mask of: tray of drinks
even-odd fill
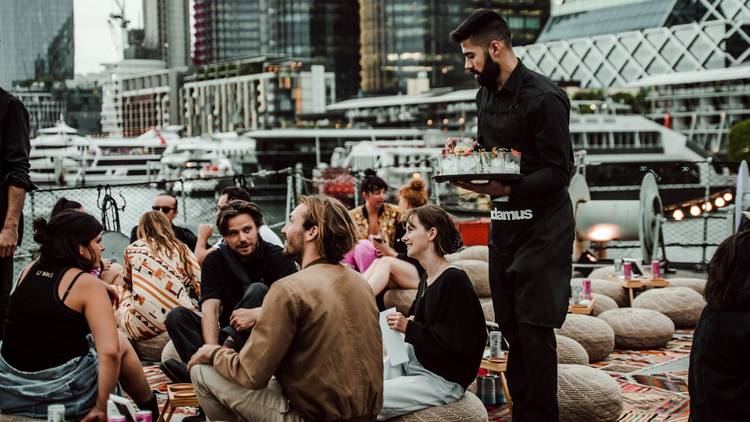
[[[445,174],[433,176],[434,180],[439,183],[446,182],[467,182],[475,184],[486,184],[491,181],[510,182],[518,180],[522,178],[522,174],[512,173],[471,173],[469,174]]]

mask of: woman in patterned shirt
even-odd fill
[[[119,325],[131,340],[141,340],[151,338],[166,331],[164,323],[167,314],[173,309],[180,306],[198,310],[198,301],[200,290],[200,268],[192,251],[174,236],[169,220],[159,211],[148,211],[141,217],[138,227],[138,239],[125,249],[125,285],[121,292],[120,303],[116,313]]]

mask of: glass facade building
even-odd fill
[[[150,52],[144,57],[134,57],[165,60],[168,67],[186,66],[190,64],[191,58],[189,11],[189,0],[143,0],[142,7],[144,22],[144,39],[143,46]]]
[[[466,76],[463,67],[463,58],[458,47],[449,39],[449,33],[477,8],[493,9],[504,16],[511,30],[514,45],[524,45],[534,42],[549,15],[549,1],[539,0],[461,0],[451,1],[425,0],[360,0],[362,91],[366,94],[407,92],[409,80],[420,79],[429,81],[429,87],[471,87],[474,83],[473,79]]]
[[[0,74],[0,86],[9,90],[15,82],[45,78],[62,80],[73,77],[73,0],[3,0],[0,15]],[[51,48],[53,43],[61,48]],[[50,69],[54,70],[53,75],[48,74]],[[50,52],[54,55],[50,61]]]
[[[747,64],[750,60],[750,0],[579,0],[563,2],[552,9],[552,16],[539,37],[540,42],[514,50],[528,67],[556,80],[575,81],[581,86],[594,88],[623,87],[642,78],[657,74],[718,69]]]
[[[311,65],[324,65],[326,70],[334,72],[336,76],[335,82],[336,98],[343,99],[356,95],[359,85],[359,2],[355,0],[265,0],[267,6],[268,44],[268,54],[302,61],[305,69],[309,69]]]
[[[241,58],[258,56],[264,53],[264,45],[266,41],[265,14],[265,0],[194,0],[195,41],[193,55],[193,62],[196,66]]]

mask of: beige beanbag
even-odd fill
[[[674,323],[677,328],[690,328],[696,325],[705,306],[706,302],[701,294],[687,287],[668,287],[648,290],[635,298],[632,306],[635,308],[643,308],[657,311],[669,317]]]
[[[445,405],[431,407],[390,419],[390,421],[405,422],[434,422],[438,421],[453,422],[483,422],[488,420],[488,415],[484,406],[478,397],[467,390],[463,397],[457,401],[453,403]]]
[[[557,358],[558,364],[572,364],[587,365],[589,362],[589,358],[585,349],[576,341],[568,337],[556,335],[557,349]]]
[[[171,340],[167,332],[164,332],[150,339],[136,341],[130,340],[137,354],[141,361],[150,362],[159,362],[161,359],[162,351],[167,343]]]
[[[675,328],[674,324],[669,318],[659,312],[648,309],[630,308],[620,308],[607,311],[598,316],[612,327],[615,334],[615,345],[617,349],[635,350],[654,349],[664,347],[672,338]]]
[[[556,330],[556,334],[568,337],[577,341],[586,351],[588,355],[590,363],[599,361],[607,357],[614,349],[614,333],[611,327],[605,322],[598,318],[586,315],[568,313],[562,327]]]
[[[617,421],[623,411],[623,398],[621,389],[618,383],[604,371],[586,366],[580,365],[563,365],[558,365],[558,392],[557,392],[561,422],[610,422]]]
[[[620,307],[627,305],[627,297],[625,289],[617,282],[606,279],[590,278],[591,282],[591,292],[601,294],[609,297],[615,301]],[[571,287],[576,286],[582,286],[583,278],[573,278],[571,281]]]
[[[170,359],[173,359],[179,362],[182,361],[177,352],[171,339],[165,346],[161,354],[161,361],[162,363]]]
[[[480,298],[480,302],[485,316],[485,321],[496,322],[495,317],[493,303],[491,298]]]
[[[417,289],[390,289],[385,292],[383,300],[386,309],[396,307],[397,311],[405,315],[407,314],[417,294]]]
[[[685,287],[690,288],[694,290],[702,295],[704,292],[706,284],[706,279],[690,278],[668,278],[669,287]]]
[[[613,309],[617,309],[618,306],[614,299],[602,294],[596,293],[591,293],[594,300],[592,311],[592,316],[597,316],[602,313],[608,310]]]
[[[597,279],[603,279],[605,280],[609,278],[609,276],[616,274],[613,264],[612,266],[606,266],[597,268],[590,273],[588,278]]]
[[[477,246],[470,246],[452,254],[446,255],[446,259],[451,262],[462,260],[481,260],[487,262],[489,261],[489,251],[487,246],[475,245]]]
[[[477,260],[458,260],[451,263],[456,267],[462,269],[469,277],[476,293],[478,297],[491,297],[489,282],[489,266],[487,261]]]

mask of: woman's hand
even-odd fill
[[[370,236],[370,239],[379,256],[396,256],[398,255],[394,249],[388,244],[387,238],[382,236]]]
[[[407,326],[408,320],[404,315],[399,312],[395,312],[390,314],[386,316],[388,326],[393,330],[404,334]]]
[[[98,409],[94,408],[80,421],[85,422],[107,422],[107,417],[106,412]]]

